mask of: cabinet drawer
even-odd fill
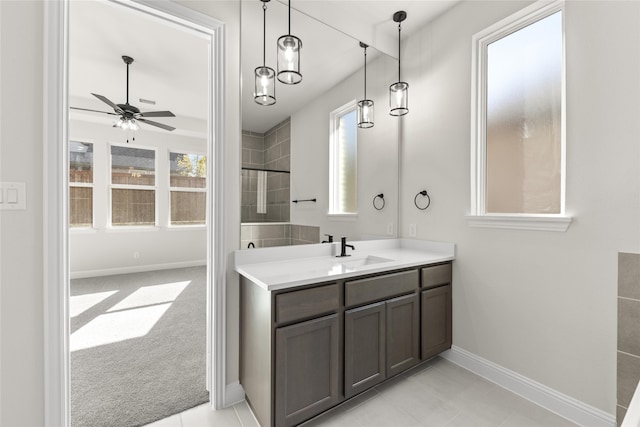
[[[284,323],[312,317],[338,310],[339,304],[339,288],[337,284],[333,284],[323,286],[280,294],[276,295],[276,302],[275,319],[276,323]]]
[[[451,283],[452,277],[452,268],[450,263],[446,264],[423,268],[421,269],[422,281],[422,288],[430,288],[447,284]]]
[[[380,300],[416,290],[419,286],[419,278],[417,270],[408,271],[383,275],[381,276],[347,282],[345,284],[345,306],[352,306]]]

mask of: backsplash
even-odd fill
[[[316,226],[310,226],[291,224],[243,224],[241,227],[241,249],[247,249],[251,241],[256,248],[320,243],[320,228]]]
[[[618,253],[618,333],[617,356],[617,402],[616,415],[618,426],[621,424],[640,378],[640,254],[626,253]]]
[[[259,170],[242,170],[241,222],[288,222],[290,218],[290,173],[266,172],[266,206],[262,213],[258,205],[258,196]],[[275,126],[264,134],[246,131],[242,131],[242,167],[247,168],[290,171],[290,118]]]

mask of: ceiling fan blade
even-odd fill
[[[155,126],[164,129],[168,131],[172,131],[175,130],[175,127],[170,126],[160,123],[144,119],[145,118],[139,118],[136,120],[153,126]]]
[[[140,113],[139,117],[175,117],[175,115],[170,111],[153,111],[151,112],[144,112]]]
[[[97,94],[93,93],[91,94],[105,103],[113,108],[117,113],[122,114],[124,113],[123,110],[114,103],[104,96]]]
[[[112,115],[120,115],[113,112],[108,112],[97,110],[83,108],[77,107],[70,107],[70,109],[72,109],[84,111],[94,112]]]

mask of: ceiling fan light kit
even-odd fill
[[[175,127],[146,119],[149,117],[176,117],[171,111],[162,111],[142,112],[136,107],[129,103],[129,66],[135,61],[132,57],[124,55],[122,59],[126,65],[126,100],[124,104],[116,104],[106,97],[100,94],[92,93],[92,95],[112,108],[114,112],[108,112],[76,107],[70,107],[73,109],[92,112],[97,112],[110,115],[114,115],[121,116],[114,122],[113,127],[117,127],[127,131],[136,131],[140,129],[140,123],[149,125],[169,131],[175,130]]]

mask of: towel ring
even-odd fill
[[[381,210],[385,207],[385,201],[383,193],[380,193],[373,198],[373,206],[376,210],[380,211]],[[377,206],[381,203],[376,204],[376,202],[379,198],[382,202],[381,206],[379,207]]]
[[[414,202],[415,206],[420,210],[425,210],[430,206],[431,200],[426,190],[422,190],[415,195]],[[422,207],[420,207],[417,200],[420,195],[425,197],[427,198],[427,202],[426,206]]]

